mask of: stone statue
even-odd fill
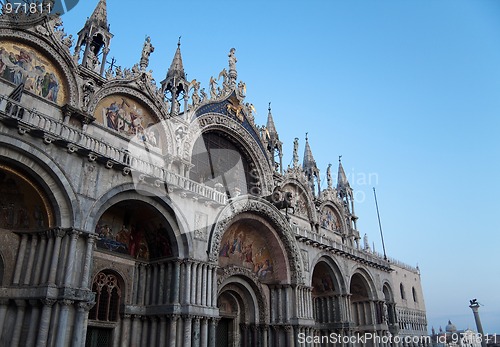
[[[209,83],[210,85],[210,94],[211,100],[215,100],[217,96],[217,91],[216,87],[217,83],[214,77],[212,76]]]
[[[240,81],[239,80],[238,87],[238,95],[240,98],[244,98],[246,94],[246,86],[244,82]]]
[[[83,85],[83,110],[86,111],[87,111],[90,100],[95,90],[93,84],[89,81]]]
[[[200,103],[202,103],[206,100],[207,96],[206,91],[205,93],[205,88],[202,88],[200,91],[201,98]]]
[[[148,35],[147,37],[144,44],[141,57],[140,64],[141,70],[145,70],[149,63],[149,57],[152,52],[154,52],[154,48],[151,43],[151,39]]]
[[[190,86],[191,85],[194,91],[193,90],[192,99],[192,105],[195,106],[200,103],[200,97],[198,94],[199,89],[200,87],[200,83],[195,79],[191,82]]]
[[[332,164],[329,164],[327,170],[327,180],[328,188],[332,189],[332,183],[331,168]]]
[[[237,60],[235,56],[235,48],[231,48],[228,56],[229,58],[229,70],[232,71],[236,71],[236,64]]]
[[[363,239],[364,246],[364,250],[369,251],[370,251],[370,248],[367,234],[365,232]]]
[[[298,153],[299,139],[297,138],[294,139],[293,157],[293,168],[298,167],[299,159]]]

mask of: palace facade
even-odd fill
[[[237,76],[235,49],[229,50],[228,66],[203,89],[197,80],[187,81],[179,44],[165,78],[158,86],[147,68],[154,48],[148,37],[136,65],[126,68],[106,64],[112,38],[107,21],[106,0],[101,0],[75,39],[65,34],[60,17],[36,13],[28,15],[2,13],[0,17],[0,346],[143,346],[306,346],[321,339],[323,345],[420,345],[413,339],[393,343],[368,338],[363,342],[341,339],[359,334],[374,337],[427,335],[426,315],[419,270],[371,251],[357,229],[353,192],[340,161],[335,186],[328,166],[326,189],[320,189],[320,173],[306,137],[302,162],[299,160],[299,139],[295,139],[292,166],[282,167],[282,146],[270,107],[266,126],[255,125],[253,105],[245,100],[246,85]],[[340,343],[328,340],[324,337],[336,336]]]

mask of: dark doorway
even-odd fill
[[[229,347],[230,345],[230,328],[233,323],[233,319],[227,318],[221,318],[217,325],[216,344],[217,347]]]

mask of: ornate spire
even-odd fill
[[[172,105],[171,109],[171,113],[175,115],[180,113],[180,104],[178,99],[181,94],[184,94],[184,110],[186,110],[187,106],[189,87],[189,83],[186,79],[186,74],[184,70],[181,53],[180,46],[181,45],[180,41],[181,37],[179,37],[175,54],[165,79],[161,83],[163,93],[170,92]]]
[[[89,17],[88,22],[91,22],[99,27],[104,28],[109,31],[107,19],[107,9],[106,0],[100,0],[98,4],[94,10],[91,16]]]
[[[276,129],[271,111],[271,104],[269,101],[268,114],[268,115],[266,127],[268,132],[271,139],[274,138],[278,138],[278,134]]]
[[[350,188],[350,186],[344,170],[342,164],[341,160],[342,156],[339,156],[339,165],[338,172],[337,187],[337,191],[345,193],[346,192],[346,188]]]
[[[166,76],[166,79],[175,79],[173,78],[182,79],[186,79],[186,75],[184,71],[183,63],[181,53],[180,47],[181,43],[180,41],[181,37],[179,37],[175,54],[169,69]]]
[[[80,64],[102,76],[104,71],[105,66],[111,40],[113,36],[109,31],[109,27],[107,19],[107,13],[106,0],[100,0],[92,14],[87,20],[84,27],[80,30],[75,48],[74,58],[77,63],[80,59],[80,53],[84,45],[85,47],[83,57]]]
[[[311,188],[314,194],[315,190],[315,186],[314,182],[315,178],[317,182],[318,194],[320,193],[320,179],[319,170],[317,166],[310,147],[308,140],[308,133],[306,133],[306,141],[304,153],[303,165],[303,169],[305,173],[309,180]]]
[[[269,101],[268,116],[266,127],[266,137],[265,141],[267,142],[267,147],[271,157],[271,163],[274,169],[282,174],[283,173],[282,166],[282,143],[279,139],[279,136],[276,129],[272,115],[271,110],[271,104]]]
[[[313,156],[308,140],[308,133],[306,133],[306,141],[304,155],[303,163],[303,167],[305,170],[309,168],[314,168],[316,167],[316,163]]]

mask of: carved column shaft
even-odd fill
[[[31,239],[30,246],[29,257],[26,270],[24,276],[24,282],[22,282],[26,285],[30,284],[32,272],[33,271],[34,261],[35,256],[38,243],[38,239],[37,235],[33,235]]]
[[[87,246],[86,250],[84,266],[83,271],[81,286],[84,289],[90,289],[90,278],[91,264],[94,245],[95,240],[93,235],[89,235],[87,241]]]
[[[59,269],[58,268],[60,253],[62,239],[65,233],[61,230],[56,231],[56,237],[55,239],[51,262],[48,281],[47,280],[48,284],[54,284],[55,286],[56,276]]]
[[[75,255],[75,251],[78,237],[79,236],[77,232],[73,231],[71,235],[71,238],[67,257],[67,261],[65,271],[64,285],[67,286],[72,286],[73,282],[72,280],[74,272]]]
[[[45,236],[41,236],[38,255],[35,267],[33,274],[34,275],[33,282],[34,285],[37,285],[41,283],[42,269],[43,261],[45,254],[47,246],[47,239]]]
[[[23,262],[25,256],[28,239],[28,235],[27,234],[23,234],[21,238],[20,244],[18,250],[17,258],[15,268],[13,279],[13,284],[19,284]]]

